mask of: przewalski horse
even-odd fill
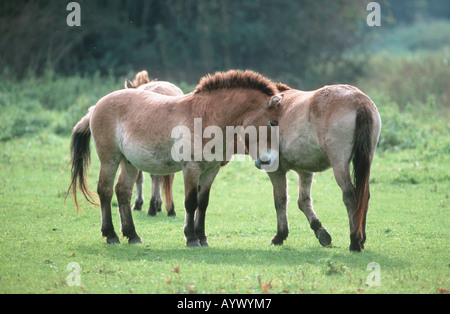
[[[299,174],[299,187],[298,206],[305,215],[321,245],[326,246],[331,244],[331,237],[314,212],[311,195],[311,185],[314,173],[324,171],[332,166],[335,178],[343,193],[343,201],[347,210],[350,227],[350,251],[363,251],[366,238],[366,218],[370,196],[369,187],[370,168],[381,129],[381,120],[376,107],[369,97],[355,87],[347,85],[326,86],[315,91],[306,92],[290,89],[282,84],[278,84],[279,91],[283,91],[284,95],[279,114],[280,145],[278,170],[268,174],[272,182],[277,219],[277,232],[271,243],[280,246],[288,235],[288,224],[286,211],[287,201],[287,190],[286,171],[293,170]],[[353,185],[350,173],[350,162],[353,162]],[[262,164],[258,159],[255,163],[258,168]]]
[[[200,127],[202,134],[219,129],[224,135],[230,128],[237,127],[262,129],[268,125],[277,125],[278,119],[279,103],[284,95],[278,93],[277,86],[261,75],[251,71],[230,71],[202,78],[193,93],[182,96],[167,96],[137,89],[120,90],[104,96],[73,129],[71,140],[71,182],[68,193],[72,190],[75,205],[79,208],[76,196],[78,188],[89,202],[95,203],[95,195],[89,189],[86,182],[86,176],[90,155],[90,139],[92,135],[100,162],[100,171],[97,190],[99,196],[102,215],[102,233],[108,243],[120,243],[119,239],[114,229],[111,216],[111,202],[114,190],[117,196],[121,223],[122,234],[128,238],[129,243],[142,243],[141,239],[136,232],[132,217],[130,204],[133,188],[139,169],[146,172],[162,175],[183,171],[185,194],[184,202],[186,211],[184,231],[187,246],[208,246],[205,231],[205,215],[209,199],[210,188],[224,160],[198,158],[210,143],[205,141],[205,137],[199,139],[195,129]],[[189,151],[188,158],[174,158],[173,149],[179,141],[192,145],[194,151]],[[221,147],[215,146],[215,154],[219,149],[223,152],[236,140],[227,136]],[[190,131],[187,137],[173,137],[173,131],[179,128]],[[114,189],[114,179],[120,165],[120,172]],[[186,156],[187,146],[182,151],[181,155]],[[245,145],[251,144],[246,136]],[[267,141],[272,131],[265,135]],[[276,149],[272,145],[266,149]],[[259,136],[255,141],[260,143]],[[248,151],[254,151],[251,146]],[[264,152],[258,149],[258,154]]]
[[[176,214],[174,206],[172,185],[173,187],[174,174],[165,175],[163,176],[150,174],[151,180],[151,197],[147,216],[155,216],[161,209],[162,202],[161,193],[161,183],[163,188],[165,199],[165,205],[168,216],[175,216]],[[134,81],[132,82],[128,80],[125,81],[125,88],[133,88],[157,93],[169,96],[179,96],[183,95],[182,90],[175,85],[169,82],[152,80],[150,83],[148,72],[144,70],[136,74]],[[135,210],[141,210],[144,202],[143,195],[143,185],[144,177],[143,172],[139,170],[136,182],[136,196],[133,208]]]

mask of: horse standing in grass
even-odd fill
[[[152,189],[149,207],[147,214],[149,216],[155,216],[157,212],[161,211],[162,200],[161,195],[161,185],[162,183],[165,198],[167,214],[169,216],[177,216],[174,207],[172,185],[173,187],[174,174],[165,175],[163,176],[151,174],[150,175],[152,183],[151,185]],[[149,91],[169,96],[179,96],[183,95],[182,90],[170,82],[149,80],[148,72],[144,70],[136,74],[134,81],[132,82],[128,80],[125,81],[125,88],[131,88]],[[133,208],[135,210],[141,210],[144,202],[142,188],[143,190],[143,184],[144,176],[142,171],[139,171],[136,183],[136,196]]]
[[[292,169],[299,174],[299,187],[298,206],[305,215],[321,245],[326,246],[331,244],[331,237],[318,218],[313,210],[311,194],[311,185],[314,173],[333,168],[335,178],[343,193],[343,201],[347,210],[350,228],[350,251],[363,251],[366,238],[366,218],[370,196],[369,187],[370,168],[381,129],[381,120],[376,107],[369,97],[355,87],[347,85],[326,86],[315,91],[306,92],[292,89],[280,83],[277,88],[284,93],[279,115],[280,148],[279,155],[279,169],[268,174],[272,183],[277,217],[277,232],[271,243],[275,245],[282,245],[288,234],[288,224],[286,211],[287,203],[287,189],[286,172]],[[353,162],[353,185],[350,173],[350,162]],[[261,160],[255,162],[257,167],[261,167]]]
[[[186,211],[184,231],[187,246],[208,246],[207,238],[205,234],[205,215],[209,199],[210,188],[224,160],[213,160],[197,159],[195,148],[199,143],[202,149],[205,145],[205,138],[196,144],[195,127],[195,120],[201,119],[203,131],[209,127],[220,128],[225,135],[227,127],[237,126],[258,128],[276,124],[278,120],[279,103],[284,95],[278,93],[277,86],[261,75],[251,71],[229,71],[202,78],[194,92],[183,96],[167,96],[137,89],[120,90],[104,96],[73,129],[71,140],[71,182],[68,193],[71,189],[77,207],[76,192],[79,188],[87,200],[95,204],[95,196],[89,189],[86,183],[86,174],[90,159],[90,139],[92,135],[101,165],[97,189],[102,213],[102,233],[108,243],[120,243],[114,228],[111,215],[111,202],[113,195],[116,172],[120,165],[120,171],[115,189],[118,201],[122,234],[127,237],[129,243],[142,243],[141,239],[136,232],[131,213],[130,205],[133,187],[139,170],[161,175],[165,175],[183,171],[185,194],[184,206]],[[186,139],[174,139],[171,135],[173,130],[181,126],[187,128],[194,135],[192,140],[194,149],[189,160],[175,160],[172,153],[175,142]],[[220,148],[224,153],[227,146],[234,142],[235,138],[227,139]]]

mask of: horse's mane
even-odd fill
[[[275,83],[276,86],[279,92],[287,91],[288,90],[292,89],[292,88],[286,85],[287,84],[279,83]]]
[[[257,90],[269,96],[272,96],[278,93],[277,88],[274,83],[259,73],[248,70],[244,71],[236,70],[232,70],[225,72],[218,72],[213,75],[208,74],[200,80],[194,92],[197,94],[203,92],[212,91],[222,89],[228,89],[237,88]]]

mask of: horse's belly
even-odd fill
[[[298,142],[294,145],[290,145],[281,149],[282,157],[285,161],[289,168],[295,170],[300,170],[312,172],[320,172],[326,170],[330,167],[330,163],[327,157],[321,150],[318,146],[312,143],[308,142]]]
[[[172,151],[162,146],[154,146],[146,147],[133,143],[125,143],[122,148],[122,152],[127,160],[134,166],[140,170],[151,173],[151,174],[164,175],[171,174],[182,170],[182,166],[181,163],[174,161],[170,153]]]
[[[321,155],[316,157],[318,158],[312,159],[296,160],[295,164],[295,169],[298,170],[302,170],[312,172],[321,172],[326,170],[330,168],[330,163],[326,157],[327,156]]]
[[[162,161],[154,159],[142,159],[138,160],[133,161],[129,160],[135,167],[142,171],[157,175],[166,175],[175,173],[182,170],[182,164],[171,161]]]

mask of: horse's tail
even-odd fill
[[[72,191],[73,198],[78,212],[80,207],[77,201],[76,193],[79,188],[88,202],[94,205],[98,205],[96,199],[96,195],[87,187],[87,170],[91,162],[90,155],[90,139],[91,135],[90,126],[90,113],[88,113],[74,127],[71,138],[71,147],[70,145],[71,159],[69,165],[71,165],[71,182],[66,195],[66,199],[71,189]]]
[[[168,211],[173,207],[172,190],[172,185],[174,177],[173,173],[169,175],[161,176],[161,180],[163,184],[163,189],[166,206],[166,207]]]
[[[358,110],[356,116],[356,122],[354,134],[354,145],[352,154],[353,158],[353,177],[355,188],[355,207],[353,217],[355,223],[352,232],[362,237],[362,226],[370,197],[369,184],[371,161],[371,156],[373,152],[372,145],[372,138],[373,120],[370,111],[364,106]]]

